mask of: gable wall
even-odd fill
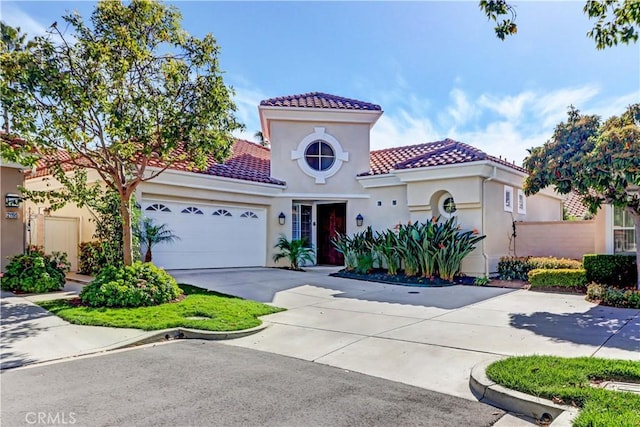
[[[272,121],[270,129],[271,139],[271,174],[274,178],[285,181],[287,185],[286,191],[292,193],[314,193],[349,194],[362,193],[362,189],[355,178],[359,173],[369,170],[369,124],[306,122],[280,121]],[[349,155],[349,160],[343,164],[336,174],[328,178],[325,184],[316,184],[315,179],[302,171],[298,165],[298,161],[291,158],[291,150],[297,150],[301,141],[310,134],[314,133],[314,127],[324,127],[326,132],[338,140],[342,147]]]

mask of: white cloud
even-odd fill
[[[376,150],[395,146],[410,145],[441,139],[436,133],[430,120],[422,117],[413,117],[403,110],[398,116],[383,115],[378,121],[371,131],[371,149]]]
[[[532,112],[542,118],[542,124],[545,128],[554,126],[565,118],[568,106],[573,105],[580,109],[580,105],[585,105],[599,93],[599,89],[595,86],[587,85],[587,86],[576,88],[565,88],[543,94],[536,94],[535,100],[532,106]]]
[[[489,94],[484,94],[479,97],[478,102],[479,106],[493,111],[511,121],[522,119],[521,118],[525,104],[533,100],[535,96],[533,92],[529,91],[526,91],[514,96],[505,96],[501,97]]]
[[[43,36],[47,34],[47,30],[53,22],[43,24],[37,21],[25,13],[13,4],[9,3],[2,4],[2,20],[7,24],[13,27],[20,27],[21,31],[26,34],[29,39],[35,36]]]
[[[567,106],[572,105],[586,113],[601,115],[605,119],[613,115],[620,115],[628,105],[637,101],[639,93],[635,92],[615,97],[603,97],[598,88],[590,84],[580,87],[561,88],[549,91],[526,90],[519,93],[502,95],[485,93],[473,98],[459,88],[452,89],[449,105],[418,109],[416,105],[433,105],[429,100],[420,100],[410,95],[394,108],[388,105],[384,115],[372,129],[371,138],[372,149],[415,144],[443,139],[447,137],[473,145],[491,155],[499,156],[520,165],[527,154],[527,149],[543,144],[552,135],[554,127],[566,118]],[[433,110],[443,111],[435,117]]]
[[[256,141],[254,134],[261,129],[258,111],[258,106],[261,100],[269,98],[258,90],[252,89],[245,87],[234,87],[235,94],[233,98],[237,108],[236,115],[241,122],[245,125],[245,130],[235,132],[234,136],[245,140]]]
[[[453,104],[447,108],[448,117],[441,115],[440,119],[444,123],[449,123],[451,118],[453,118],[453,125],[461,125],[470,121],[476,117],[477,113],[476,107],[469,101],[465,92],[455,87],[450,93],[450,97],[452,98]]]

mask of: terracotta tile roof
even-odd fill
[[[574,192],[570,192],[564,196],[563,204],[565,208],[568,215],[579,219],[583,219],[589,213],[588,208],[583,205],[582,201],[582,197]]]
[[[449,139],[416,145],[396,147],[370,152],[370,171],[360,174],[360,176],[387,174],[392,170],[409,169],[466,163],[484,160],[489,160],[509,167],[521,172],[527,172],[523,168],[499,158],[490,155],[470,145]]]
[[[232,154],[224,163],[219,164],[210,156],[208,169],[200,172],[210,175],[271,184],[281,185],[285,185],[285,182],[275,179],[270,176],[270,149],[245,140],[236,140],[232,148]]]
[[[379,105],[348,98],[317,92],[301,94],[273,98],[261,101],[260,106],[285,107],[312,108],[351,110],[357,110],[380,111],[382,110]]]
[[[257,144],[238,139],[233,143],[231,156],[223,163],[218,163],[213,156],[209,157],[207,167],[203,170],[190,168],[186,161],[176,163],[169,169],[200,173],[209,175],[256,182],[285,185],[284,182],[270,177],[270,150]],[[39,161],[36,170],[35,174],[29,174],[28,179],[44,176],[50,174],[46,167],[52,162],[65,163],[62,169],[69,170],[74,168],[69,162],[70,158],[67,152],[60,151],[55,154]],[[151,160],[148,165],[162,167],[162,162]],[[176,155],[182,154],[183,150],[176,150]]]

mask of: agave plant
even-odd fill
[[[276,262],[286,257],[290,263],[290,268],[293,270],[300,270],[300,265],[304,265],[306,262],[313,263],[314,261],[314,251],[312,246],[308,243],[306,238],[289,240],[284,235],[280,235],[276,244],[274,247],[279,249],[281,252],[274,254],[272,259]]]
[[[170,243],[181,239],[168,228],[167,224],[155,224],[153,218],[143,218],[142,223],[134,231],[140,242],[144,246],[146,246],[146,250],[144,262],[152,262],[152,247],[161,243]]]

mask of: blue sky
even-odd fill
[[[260,127],[257,106],[260,100],[283,95],[320,91],[380,104],[385,112],[372,131],[372,149],[440,140],[447,137],[471,144],[493,155],[521,162],[528,148],[544,143],[550,136],[555,125],[566,117],[566,109],[571,104],[586,112],[608,117],[622,112],[627,105],[640,101],[640,45],[623,45],[599,52],[586,34],[592,24],[582,12],[583,1],[563,2],[515,2],[519,34],[503,42],[495,38],[491,25],[478,8],[477,1],[433,2],[255,2],[181,1],[172,3],[183,13],[183,27],[193,35],[214,34],[221,48],[220,62],[227,83],[235,88],[239,116],[247,130],[238,136],[251,140]],[[67,11],[76,10],[88,18],[95,2],[12,2],[1,0],[0,19],[31,35],[40,34]]]

